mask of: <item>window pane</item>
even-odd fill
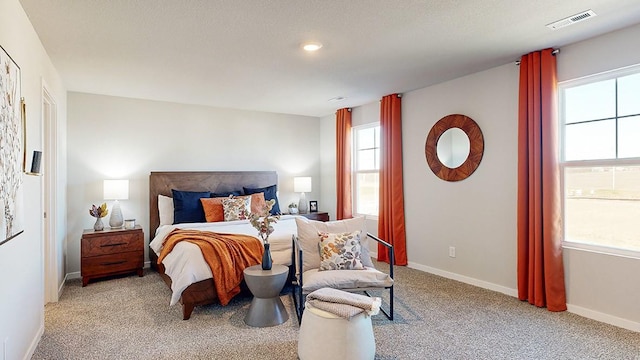
[[[565,168],[565,240],[582,243],[640,251],[640,240],[637,235],[637,221],[640,217],[640,166],[619,167]]]
[[[375,148],[370,150],[361,150],[357,152],[357,171],[368,170],[376,170],[377,168],[376,160],[375,156],[376,152]]]
[[[568,123],[616,117],[615,88],[615,79],[613,79],[565,89],[565,122]]]
[[[357,207],[356,212],[359,214],[364,214],[378,216],[379,185],[379,173],[367,173],[365,174],[357,174],[356,181],[356,201]]]
[[[375,169],[378,170],[380,169],[380,150],[381,149],[377,148],[375,150]]]
[[[604,120],[594,122],[566,125],[565,130],[565,161],[615,158],[616,139],[615,134],[615,120]]]
[[[375,128],[368,128],[362,129],[357,131],[357,150],[364,149],[370,149],[374,147],[375,143],[374,144],[375,136]]]
[[[632,75],[618,78],[618,116],[623,116],[640,114],[640,73]]]
[[[373,129],[375,129],[375,147],[380,147],[380,128],[381,127],[377,126]]]
[[[618,158],[640,157],[640,116],[636,116],[620,119],[619,118],[618,129]]]

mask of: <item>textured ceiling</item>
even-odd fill
[[[20,0],[68,90],[82,92],[229,108],[315,116],[330,115],[338,108],[370,103],[387,94],[413,90],[513,61],[525,53],[547,47],[558,47],[640,22],[640,1],[632,0],[360,0]],[[556,31],[549,29],[544,25],[588,9],[594,9],[596,17]],[[319,52],[310,54],[300,50],[300,44],[311,39],[325,44]],[[345,97],[344,101],[328,101],[338,96]]]

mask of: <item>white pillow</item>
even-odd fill
[[[165,225],[169,225],[173,224],[174,220],[174,206],[173,199],[170,197],[162,195],[158,195],[158,203],[159,219],[160,223],[159,226]]]
[[[365,267],[374,267],[369,252],[368,238],[366,232],[364,217],[359,217],[342,220],[325,222],[310,220],[304,217],[298,216],[296,220],[298,240],[303,253],[303,271],[320,268],[321,259],[318,247],[320,240],[317,232],[336,233],[342,233],[361,230],[360,242],[362,247],[360,260]]]

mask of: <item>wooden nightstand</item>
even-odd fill
[[[132,229],[106,229],[103,231],[95,231],[91,229],[84,230],[81,241],[81,269],[82,283],[83,287],[87,285],[89,281],[95,278],[131,272],[137,272],[138,276],[143,276],[144,251],[144,235],[141,226],[137,225]]]
[[[328,212],[307,212],[309,213],[304,213],[296,214],[305,217],[311,220],[321,221],[326,222],[330,220]]]

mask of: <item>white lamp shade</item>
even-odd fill
[[[104,188],[103,188],[105,200],[127,200],[129,195],[129,180],[104,180]]]
[[[302,193],[307,192],[311,192],[312,190],[312,178],[310,177],[294,177],[294,192],[298,192]]]

